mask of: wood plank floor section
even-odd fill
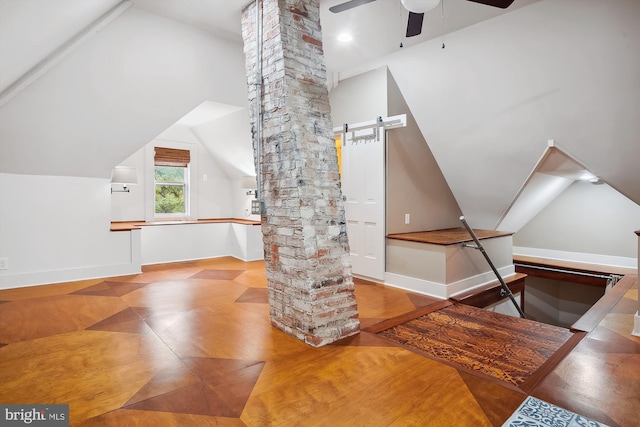
[[[435,299],[364,281],[356,281],[355,290],[363,333],[321,348],[314,349],[270,326],[264,263],[222,258],[145,267],[141,274],[0,291],[0,403],[69,403],[71,425],[94,426],[424,426],[501,426],[526,397],[525,393],[478,374],[421,356],[366,329],[411,312],[429,312],[444,305]],[[559,386],[542,382],[541,391],[550,392]]]
[[[515,385],[520,386],[548,361],[573,335],[569,330],[528,320],[505,315],[457,303],[426,314],[379,332],[384,337],[435,359]]]
[[[638,275],[627,275],[611,291],[610,299],[614,302],[613,307],[605,310],[600,307],[594,307],[594,312],[601,320],[596,323],[591,318],[587,321],[589,332],[586,336],[566,358],[532,391],[532,395],[572,411],[600,421],[610,426],[640,426],[640,337],[632,336],[633,325],[633,316],[638,306]]]

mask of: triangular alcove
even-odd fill
[[[637,268],[637,239],[634,232],[639,226],[640,206],[600,179],[594,171],[557,145],[551,142],[496,227],[497,230],[514,232],[514,254],[585,263],[633,268]]]
[[[543,209],[577,180],[583,180],[598,184],[604,183],[582,164],[550,141],[549,145],[524,184],[496,226],[498,230],[517,232]]]

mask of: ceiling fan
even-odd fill
[[[406,35],[406,37],[412,37],[421,34],[424,13],[435,8],[439,4],[441,0],[401,0],[402,4],[409,12]],[[338,4],[329,8],[332,13],[339,13],[377,0],[350,0],[343,3]],[[510,6],[514,0],[467,0],[474,2],[504,9]]]

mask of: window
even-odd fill
[[[168,216],[183,217],[189,215],[189,204],[188,195],[190,151],[185,150],[157,147],[156,146],[154,160],[155,192],[155,212],[156,216]]]

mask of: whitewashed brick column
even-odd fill
[[[254,133],[254,150],[260,143],[261,155],[256,151],[256,167],[262,171],[261,195],[265,208],[262,225],[271,319],[273,325],[313,346],[321,346],[357,333],[359,326],[348,247],[345,216],[336,156],[322,48],[318,0],[262,0],[262,66],[263,84],[261,93],[262,128],[260,142],[256,136],[258,117],[256,105],[256,67],[260,58],[256,58],[256,3],[252,3],[243,11],[242,22],[252,126]]]

